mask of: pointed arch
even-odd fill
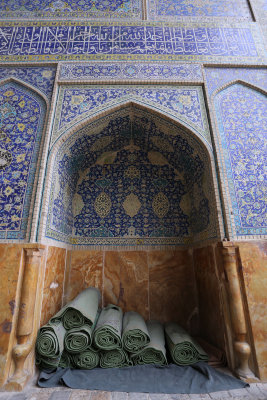
[[[59,151],[65,147],[68,148],[70,140],[78,139],[78,134],[82,135],[83,129],[87,130],[86,137],[96,133],[95,132],[96,126],[107,125],[109,120],[124,112],[129,115],[131,113],[146,113],[152,120],[161,121],[166,125],[186,136],[195,142],[204,152],[209,168],[210,180],[213,190],[216,194],[214,198],[216,221],[217,230],[219,237],[224,235],[220,217],[217,216],[221,214],[220,205],[218,201],[218,190],[213,155],[211,148],[205,141],[187,127],[173,119],[157,111],[131,101],[129,101],[122,106],[117,106],[113,107],[107,111],[100,113],[96,116],[92,117],[69,130],[65,135],[58,139],[51,149],[48,159],[43,202],[42,208],[39,215],[40,221],[39,225],[38,238],[39,241],[45,241],[47,243],[54,242],[49,239],[45,238],[49,214],[49,208],[51,205],[51,196],[53,191],[52,187],[55,180],[55,170]],[[60,235],[56,235],[53,239],[59,241],[63,245],[65,241],[60,239]],[[91,129],[91,133],[87,134]]]
[[[235,119],[235,129],[227,128],[224,119],[228,117],[222,114],[220,102],[225,93],[231,93],[236,89],[240,88],[248,93],[254,93],[256,97],[266,97],[267,93],[264,89],[240,79],[229,82],[216,90],[211,97],[212,111],[214,115],[215,130],[215,143],[220,169],[220,183],[222,187],[223,199],[222,199],[225,211],[227,227],[230,240],[250,239],[254,239],[256,234],[263,238],[266,234],[266,230],[260,222],[256,227],[257,212],[253,207],[251,203],[258,203],[255,189],[253,202],[245,201],[238,193],[245,192],[249,197],[252,193],[247,192],[246,184],[242,185],[241,191],[241,176],[247,173],[249,165],[255,168],[255,161],[249,160],[255,149],[259,147],[263,150],[263,146],[258,144],[255,148],[255,144],[249,148],[249,143],[254,135],[253,141],[259,143],[260,138],[255,136],[266,124],[260,122],[260,116],[256,122],[254,117],[257,113],[261,106],[264,107],[264,102],[260,102],[252,115],[240,115],[240,110],[236,110],[234,115]],[[242,134],[242,149],[239,150],[238,158],[231,149],[235,144],[235,136],[241,130]],[[260,175],[260,159],[262,158],[259,153],[257,160],[257,174],[253,177],[256,181]],[[229,111],[238,104],[236,98],[228,107]],[[252,100],[247,106],[248,112],[254,105],[254,101]],[[237,168],[238,163],[238,168],[242,168],[242,174],[238,173]],[[242,203],[246,204],[247,210],[243,209]],[[259,222],[262,219],[259,213]],[[246,214],[249,210],[250,217]],[[267,112],[260,113],[267,115]],[[241,101],[244,102],[243,96]],[[254,215],[253,219],[250,215]]]
[[[6,97],[5,102],[1,105],[8,108],[2,123],[4,139],[1,143],[4,151],[11,154],[12,162],[1,172],[5,182],[11,181],[9,190],[5,200],[9,204],[13,204],[12,209],[6,213],[5,217],[9,222],[5,229],[4,233],[1,237],[1,241],[17,240],[22,241],[29,239],[30,234],[35,192],[38,179],[36,172],[39,168],[39,159],[40,149],[42,145],[44,128],[46,123],[48,102],[44,95],[30,85],[16,78],[10,77],[0,81],[0,89]],[[15,92],[6,95],[5,88],[10,89]],[[5,126],[8,122],[9,128],[5,131]],[[2,203],[2,209],[8,209]],[[16,206],[19,198],[19,208]],[[13,145],[11,150],[10,146],[11,141]],[[17,207],[19,211],[15,214]],[[12,134],[12,138],[8,137]],[[16,195],[16,199],[12,197]]]
[[[49,104],[48,99],[45,95],[44,93],[43,93],[37,88],[29,83],[22,80],[18,78],[14,77],[11,76],[0,80],[0,86],[1,86],[10,82],[14,82],[37,94],[39,96],[45,101],[47,109],[49,108]]]

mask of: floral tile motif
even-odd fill
[[[223,1],[217,0],[166,0],[149,0],[149,15],[152,19],[156,19],[158,20],[163,18],[172,19],[179,17],[212,17],[242,17],[251,20],[251,16],[248,3],[246,0],[227,0]]]
[[[61,19],[70,18],[122,18],[141,19],[142,13],[142,5],[141,0],[76,0],[69,0],[65,1],[61,0],[34,0],[2,0],[0,7],[1,19],[12,18],[44,18],[48,19],[63,18]]]
[[[44,101],[38,96],[33,93],[22,86],[15,83],[8,83],[0,86],[0,239],[25,239],[29,214],[30,204],[32,193],[38,155],[43,127],[44,119],[46,108]]]
[[[64,63],[60,65],[59,79],[62,80],[109,80],[148,80],[175,81],[179,82],[184,81],[202,81],[203,79],[202,72],[200,64],[194,64],[160,63],[130,63],[120,62],[112,63],[90,62],[90,64],[86,63]]]
[[[205,73],[208,91],[210,95],[216,90],[220,88],[226,84],[237,80],[246,82],[263,89],[267,91],[267,69],[245,68],[205,68]]]
[[[0,80],[12,77],[16,78],[22,81],[30,84],[38,89],[49,99],[51,98],[55,78],[56,68],[54,67],[0,67]]]
[[[266,163],[266,156],[265,145],[267,134],[267,100],[265,96],[259,92],[241,84],[235,84],[218,93],[214,98],[216,114],[222,145],[224,161],[226,166],[226,170],[230,195],[233,209],[235,228],[237,236],[255,235],[263,235],[267,233],[266,224],[267,219],[266,208],[266,174],[264,170]]]
[[[202,61],[231,62],[229,63],[243,62],[264,63],[266,59],[261,34],[257,26],[251,23],[241,24],[236,24],[234,29],[229,23],[218,26],[211,24],[178,23],[174,25],[165,23],[160,25],[155,23],[148,23],[139,24],[131,22],[127,25],[120,25],[115,22],[109,25],[98,22],[93,24],[68,21],[64,22],[38,22],[34,23],[28,22],[2,22],[0,33],[0,61],[50,61],[100,59],[140,60],[149,56],[151,61],[165,60]]]
[[[206,152],[198,140],[180,130],[174,125],[166,123],[163,119],[153,117],[148,113],[132,108],[116,113],[84,128],[72,135],[62,146],[57,154],[53,174],[53,178],[48,216],[47,237],[74,244],[130,245],[145,244],[161,245],[168,244],[183,244],[189,241],[194,241],[193,237],[217,237],[214,213],[214,201],[211,175]]]
[[[51,140],[51,146],[65,131],[79,122],[107,109],[111,109],[116,105],[123,104],[134,101],[157,110],[171,116],[176,118],[210,142],[208,123],[206,115],[203,94],[201,88],[196,86],[181,86],[174,88],[167,86],[107,86],[103,87],[91,86],[72,86],[62,87],[59,94],[58,105],[53,132],[53,136]]]

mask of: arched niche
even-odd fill
[[[10,78],[0,83],[0,155],[1,161],[0,168],[1,192],[0,219],[1,223],[0,232],[0,241],[5,242],[11,240],[23,241],[28,240],[29,236],[33,205],[33,199],[34,195],[39,151],[41,144],[47,106],[43,97],[29,86],[25,85],[16,79]]]
[[[242,81],[234,81],[219,89],[213,97],[218,135],[217,145],[221,150],[218,155],[222,180],[223,192],[228,194],[227,199],[224,199],[227,217],[231,214],[232,218],[226,218],[228,232],[231,239],[248,239],[253,238],[257,235],[262,238],[266,233],[266,217],[264,191],[264,180],[265,148],[264,141],[266,136],[267,110],[266,92]]]
[[[67,244],[96,247],[103,246],[165,246],[186,245],[220,238],[218,210],[219,206],[216,202],[216,181],[214,177],[212,154],[200,139],[186,128],[149,109],[132,104],[110,113],[90,123],[90,121],[77,131],[69,134],[55,145],[50,154],[46,187],[47,196],[44,202],[43,219],[40,226],[39,239],[52,240]]]

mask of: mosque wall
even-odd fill
[[[26,249],[32,246],[43,248],[39,284],[42,289],[42,308],[36,323],[44,323],[67,301],[89,283],[103,288],[103,301],[113,301],[125,307],[137,306],[134,287],[142,288],[146,301],[145,316],[156,316],[172,310],[168,301],[159,305],[155,294],[163,288],[174,293],[172,301],[179,301],[178,286],[185,295],[187,289],[193,296],[187,308],[181,309],[178,319],[189,329],[196,330],[220,348],[230,348],[228,307],[224,289],[227,285],[219,241],[233,241],[238,256],[240,280],[252,354],[250,361],[253,372],[263,380],[267,378],[265,342],[267,329],[264,323],[266,275],[264,271],[266,227],[266,212],[264,162],[264,138],[266,134],[266,99],[267,77],[266,67],[267,9],[265,0],[229,0],[222,2],[215,0],[116,0],[110,1],[54,0],[2,0],[0,8],[0,269],[3,277],[0,295],[0,387],[12,370],[12,347],[16,340],[16,320],[19,310],[19,295]],[[121,265],[121,280],[117,276],[117,264]]]

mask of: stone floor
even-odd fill
[[[249,388],[243,389],[205,394],[193,394],[189,395],[181,394],[158,394],[136,393],[111,392],[76,390],[72,390],[65,388],[42,389],[32,386],[28,386],[22,393],[0,392],[0,400],[210,400],[214,399],[219,400],[223,399],[238,400],[267,400],[267,383],[258,383],[256,384],[251,384]]]

